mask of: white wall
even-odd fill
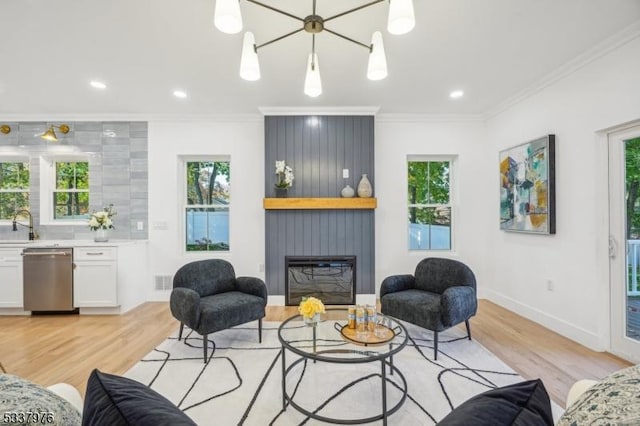
[[[593,349],[607,349],[609,343],[607,229],[608,208],[606,194],[607,143],[595,132],[640,118],[640,38],[636,39],[603,56],[487,121],[488,149],[493,151],[494,178],[491,183],[491,195],[483,206],[490,209],[493,217],[499,217],[499,205],[497,157],[499,150],[552,133],[556,135],[556,164],[557,234],[552,236],[525,235],[500,231],[496,221],[490,221],[488,240],[492,250],[487,259],[487,297]],[[549,278],[555,284],[555,291],[546,290]]]
[[[264,211],[262,207],[264,192],[264,128],[262,115],[253,117],[243,117],[214,121],[153,121],[149,123],[149,257],[151,275],[173,275],[180,266],[191,261],[206,258],[222,258],[232,262],[237,276],[246,275],[264,278],[264,272],[260,272],[258,265],[264,262]],[[209,155],[230,156],[231,162],[230,252],[184,253],[182,210],[185,204],[178,197],[182,192],[179,187],[181,183],[179,155]],[[149,282],[148,300],[168,300],[169,291],[153,291],[153,282]],[[166,223],[166,229],[155,228]]]
[[[485,267],[487,251],[486,246],[487,227],[493,222],[498,223],[491,215],[489,203],[495,191],[490,164],[492,157],[486,149],[486,132],[483,121],[478,120],[452,119],[448,120],[431,118],[387,116],[381,115],[376,120],[375,147],[375,182],[374,195],[379,199],[376,211],[376,291],[378,295],[381,281],[389,275],[413,273],[418,262],[428,256],[451,257],[468,264],[476,275],[479,295],[483,296],[483,290],[487,283]],[[454,194],[453,207],[454,251],[408,251],[407,192],[407,159],[408,155],[451,155],[456,157],[452,178]]]

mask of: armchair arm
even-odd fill
[[[264,299],[266,306],[267,298],[267,291],[265,283],[261,279],[254,277],[236,277],[236,285],[238,290],[244,293],[251,294],[260,297]]]
[[[380,298],[382,298],[385,294],[390,293],[406,290],[413,288],[415,280],[414,276],[409,274],[399,275],[390,276],[384,279],[381,285],[380,292]]]
[[[200,320],[201,313],[200,298],[199,294],[195,291],[191,289],[183,287],[177,287],[172,290],[170,298],[170,308],[174,317],[191,328],[196,329]]]
[[[447,288],[442,294],[440,303],[442,318],[444,325],[449,326],[455,325],[468,319],[476,313],[477,309],[477,303],[476,292],[472,287],[466,286],[455,286]]]

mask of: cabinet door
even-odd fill
[[[0,308],[23,308],[23,274],[21,253],[22,249],[16,248],[0,248]]]
[[[76,267],[74,271],[74,307],[110,307],[117,306],[117,267],[115,262],[95,262],[83,261],[81,262],[76,262]]]
[[[23,288],[22,263],[10,260],[0,257],[0,308],[23,308]]]

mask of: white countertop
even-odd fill
[[[95,242],[92,240],[35,240],[31,241],[25,240],[0,240],[0,248],[17,248],[60,247],[108,247],[113,246],[113,247],[143,243],[147,243],[147,240],[122,240],[114,239],[107,242]]]

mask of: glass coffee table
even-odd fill
[[[314,326],[305,325],[301,315],[294,316],[284,321],[279,328],[278,336],[282,346],[282,393],[283,411],[290,405],[308,417],[326,422],[338,424],[358,424],[382,420],[387,425],[387,417],[397,411],[407,399],[407,383],[402,373],[393,363],[393,357],[407,345],[407,331],[401,323],[393,318],[385,316],[386,322],[383,330],[361,332],[357,333],[347,327],[347,309],[327,309],[327,313],[322,315],[321,321]],[[369,411],[361,418],[330,417],[318,413],[329,403],[334,407],[339,404],[340,412],[353,413],[360,397],[357,390],[366,381],[380,379],[380,395],[371,396],[370,388],[366,392],[366,397],[380,398],[380,403],[373,406],[382,407],[381,412],[369,416]],[[329,375],[337,379],[346,377],[345,383],[336,384],[336,390],[329,390],[330,394],[322,396],[318,395],[320,402],[316,399],[303,402],[295,400],[299,390],[305,386],[303,381],[310,381],[311,393],[326,391],[326,382]],[[392,383],[396,398],[392,403],[388,404],[387,397],[387,384]],[[361,364],[379,363],[379,368],[366,368]],[[352,373],[365,375],[361,377],[348,377]]]

